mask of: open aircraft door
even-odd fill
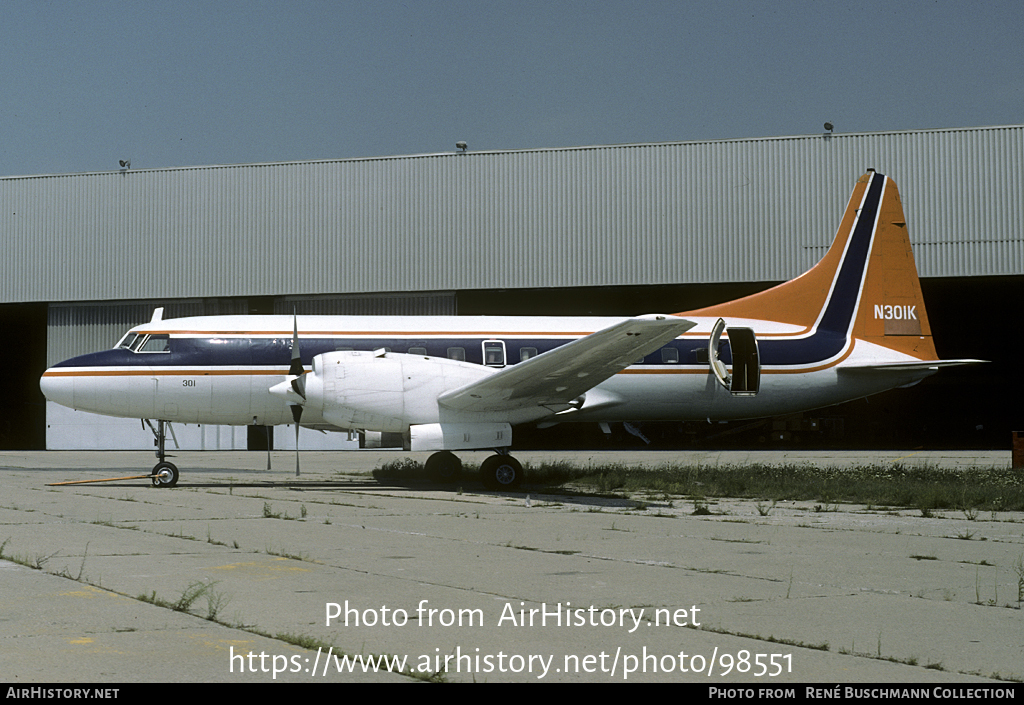
[[[755,396],[759,390],[760,368],[757,342],[753,329],[745,327],[726,327],[725,321],[720,317],[712,330],[708,350],[708,361],[715,376],[723,387],[735,396]],[[719,347],[723,331],[728,336],[732,360],[732,374],[719,357]]]

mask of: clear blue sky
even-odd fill
[[[838,133],[1024,123],[1024,3],[1019,0],[884,2],[621,1],[375,0],[352,1],[96,0],[2,0],[0,16],[0,176],[116,170],[118,159],[130,158],[134,168],[339,158],[452,151],[458,139],[479,150],[774,136],[819,133],[827,119]]]

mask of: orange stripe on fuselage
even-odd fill
[[[442,337],[461,338],[580,338],[592,335],[595,331],[439,331],[299,331],[300,340],[304,338],[316,339],[321,336],[328,338],[340,337],[367,338],[391,337],[417,339]],[[219,336],[260,337],[270,338],[291,336],[292,332],[254,331],[209,331],[187,330],[156,330],[139,333],[143,335],[170,335],[178,337],[194,337],[215,338]],[[804,326],[801,330],[782,332],[766,332],[757,334],[758,338],[769,338],[800,337],[812,332],[812,326]],[[709,331],[685,332],[678,338],[708,338]],[[684,314],[673,314],[684,318]]]
[[[410,338],[449,337],[463,338],[498,337],[585,337],[597,331],[428,331],[345,331],[299,330],[299,338],[336,337],[367,337],[371,338],[390,337]],[[278,338],[283,337],[291,338],[294,332],[256,331],[211,331],[189,330],[147,330],[139,333],[143,335],[168,335],[186,337],[209,337],[226,336]]]
[[[283,376],[288,374],[288,368],[282,368],[278,370],[258,370],[234,369],[212,370],[207,369],[195,370],[173,369],[115,370],[85,369],[73,369],[69,370],[53,369],[45,371],[43,377],[77,377],[100,376],[213,376],[236,375],[269,376]]]

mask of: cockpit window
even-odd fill
[[[135,333],[130,331],[125,334],[115,347],[115,349],[129,349],[139,336]]]
[[[169,335],[165,334],[158,334],[154,335],[148,335],[139,347],[135,348],[135,352],[146,353],[158,353],[169,352]]]

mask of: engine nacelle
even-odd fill
[[[437,398],[443,393],[493,374],[494,369],[454,360],[397,353],[353,351],[335,351],[314,357],[312,371],[305,376],[305,410],[320,414],[325,421],[340,428],[376,431],[387,433],[405,433],[410,425],[438,423],[441,419]]]
[[[512,426],[506,423],[445,423],[413,425],[410,427],[408,449],[414,451],[431,451],[510,447],[512,439]]]

